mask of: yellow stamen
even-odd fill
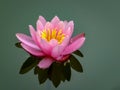
[[[52,31],[52,38],[54,38],[55,40],[56,36],[56,30],[54,28]]]
[[[61,31],[63,30],[59,30],[53,29],[52,30],[48,29],[46,31],[46,29],[42,31],[40,37],[41,35],[41,39],[42,38],[48,41],[48,42],[52,39],[56,39],[57,40],[59,44],[61,44],[65,37],[65,34]]]
[[[51,39],[51,33],[49,28],[47,31],[47,40],[50,41]]]

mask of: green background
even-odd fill
[[[0,90],[73,90],[73,89],[80,90],[120,90],[120,34],[119,36],[120,30],[120,0],[0,0]],[[15,47],[14,44],[18,41],[14,35],[18,32],[29,34],[28,25],[31,24],[35,26],[37,20],[39,15],[40,15],[44,16],[47,20],[51,20],[56,14],[60,19],[65,20],[74,20],[75,25],[75,29],[74,34],[75,35],[79,33],[84,32],[86,33],[86,41],[84,45],[81,49],[85,57],[84,58],[80,58],[80,62],[82,63],[84,69],[84,73],[80,73],[73,71],[72,72],[72,77],[70,82],[65,81],[67,82],[60,84],[60,86],[56,89],[55,89],[49,81],[48,81],[44,84],[40,86],[37,77],[33,74],[33,70],[24,75],[19,75],[19,70],[22,64],[26,59],[29,55],[24,51]]]

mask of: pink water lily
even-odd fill
[[[39,63],[38,65],[39,67],[44,69],[49,68],[50,65],[54,62],[62,62],[66,61],[69,57],[71,53],[79,49],[83,44],[85,40],[85,36],[84,33],[79,34],[76,36],[72,38],[71,38],[74,28],[74,22],[72,21],[66,22],[68,21],[60,21],[60,20],[56,15],[49,23],[44,17],[40,16],[39,17],[38,21],[37,19],[36,27],[36,31],[31,24],[30,26],[29,24],[29,28],[31,36],[31,37],[27,35],[21,33],[17,33],[16,36],[20,41],[21,42],[21,46],[29,53],[35,56],[40,57],[44,57]]]

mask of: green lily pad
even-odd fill
[[[59,87],[57,86],[59,85],[61,80],[60,73],[58,69],[59,69],[59,64],[55,62],[55,64],[54,62],[50,68],[49,73],[49,77],[55,87]]]
[[[84,56],[81,51],[77,50],[74,52],[73,53],[81,57],[85,57]]]
[[[69,59],[70,59],[70,63],[72,68],[77,71],[79,72],[83,72],[83,70],[82,66],[78,60],[77,60],[75,56],[71,55]]]
[[[47,80],[48,76],[48,69],[41,69],[38,67],[39,68],[38,73],[38,75],[39,83],[42,84]]]
[[[15,46],[18,48],[22,48],[21,43],[22,42],[18,42],[14,44],[16,45]]]
[[[66,78],[67,81],[70,81],[71,77],[71,70],[70,63],[68,61],[66,64],[65,62],[64,69],[64,74]]]
[[[19,73],[22,74],[24,74],[28,72],[34,67],[38,64],[39,60],[36,58],[32,56],[30,56],[23,64],[21,68]]]
[[[39,67],[37,65],[34,69],[34,73],[36,76],[39,72]]]

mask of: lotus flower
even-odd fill
[[[85,36],[84,33],[79,34],[76,36],[72,38],[71,37],[74,30],[74,22],[72,21],[66,22],[68,21],[62,21],[56,16],[49,22],[45,20],[45,18],[41,16],[39,16],[39,20],[38,18],[36,25],[36,31],[31,24],[30,26],[29,24],[29,28],[31,36],[31,37],[27,35],[21,33],[17,33],[16,36],[19,40],[21,42],[21,46],[29,53],[35,56],[40,57],[44,57],[38,64],[39,67],[43,69],[49,68],[52,63],[55,62],[65,62],[69,57],[71,53],[79,49],[83,44],[85,40]]]

